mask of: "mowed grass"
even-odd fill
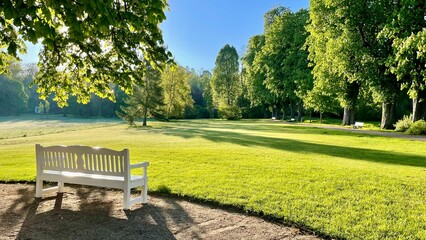
[[[199,120],[165,123],[153,123],[151,128],[128,128],[125,124],[36,136],[0,140],[0,181],[35,181],[35,167],[34,144],[50,145],[59,144],[77,144],[108,147],[116,149],[129,148],[132,162],[149,160],[150,191],[160,191],[239,207],[247,211],[254,212],[300,225],[333,237],[355,239],[426,239],[426,142],[414,141],[323,129],[300,125],[269,121],[242,121]]]
[[[64,117],[61,115],[37,115],[30,114],[21,116],[0,117],[0,139],[6,139],[24,137],[42,135],[50,133],[55,133],[69,131],[76,131],[86,129],[115,125],[119,124],[118,119],[101,119],[79,118],[74,118]]]

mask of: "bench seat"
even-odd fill
[[[92,185],[118,189],[124,189],[125,182],[124,177],[118,176],[110,176],[106,175],[92,174],[77,172],[62,171],[44,170],[42,174],[43,174],[43,179],[46,181],[60,182],[61,181],[66,182],[71,184]],[[129,181],[131,189],[132,188],[143,185],[144,177],[142,176],[131,175]]]

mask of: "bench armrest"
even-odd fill
[[[135,164],[131,164],[130,167],[130,169],[141,168],[143,168],[141,167],[145,168],[149,166],[149,162],[142,162]]]

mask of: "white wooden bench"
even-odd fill
[[[364,126],[364,122],[355,122],[355,124],[353,126],[354,129],[360,129]]]
[[[37,168],[36,197],[41,198],[43,193],[56,192],[63,192],[64,188],[64,183],[77,184],[110,188],[120,189],[124,190],[123,209],[129,209],[132,204],[141,203],[147,203],[147,194],[148,180],[147,173],[148,161],[130,165],[129,150],[124,148],[121,152],[105,148],[82,146],[54,146],[44,147],[36,143],[36,162]],[[142,187],[141,196],[131,200],[130,195],[131,188]],[[58,186],[43,189],[43,181],[58,182]],[[140,168],[144,171],[142,175],[131,175],[131,169]]]

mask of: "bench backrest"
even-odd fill
[[[117,151],[105,148],[82,146],[77,145],[73,146],[54,146],[44,147],[38,144],[36,146],[36,152],[37,166],[41,170],[67,171],[116,176],[124,176],[129,167],[129,152],[127,148],[121,151]]]

